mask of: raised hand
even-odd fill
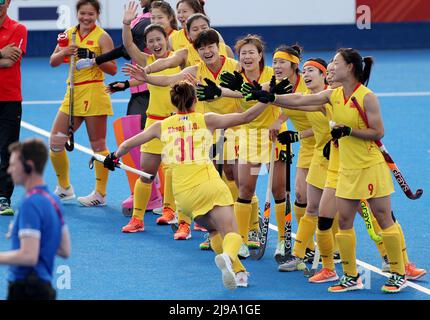
[[[236,71],[235,70],[233,74],[229,72],[225,71],[221,73],[220,78],[220,85],[233,91],[240,91],[243,83],[243,79],[242,75],[238,72]]]
[[[293,89],[293,87],[289,81],[288,78],[285,78],[278,83],[276,83],[276,79],[275,76],[272,76],[270,83],[270,91],[271,93],[280,95],[292,93]]]
[[[263,103],[269,103],[274,101],[276,96],[272,93],[262,90],[261,86],[258,82],[254,81],[253,80],[253,84],[248,83],[244,83],[242,86],[241,91],[246,101],[256,100]]]
[[[145,68],[142,67],[138,65],[135,65],[126,63],[122,70],[125,75],[130,76],[139,81],[141,81],[146,82],[147,80],[148,75],[147,74]]]
[[[130,1],[128,4],[129,5],[124,5],[124,12],[123,19],[123,23],[127,25],[130,25],[132,21],[136,18],[137,14],[138,5],[134,1]]]
[[[207,78],[204,78],[204,82],[205,81],[207,85],[199,84],[197,85],[196,92],[198,100],[201,101],[213,100],[219,97],[221,97],[222,92],[220,88],[214,82]]]

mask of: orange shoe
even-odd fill
[[[415,264],[411,263],[407,263],[405,267],[406,275],[406,279],[409,280],[416,280],[420,278],[426,274],[428,272],[424,269],[416,268]]]
[[[177,221],[175,211],[168,207],[164,207],[162,212],[162,216],[157,219],[156,222],[159,225],[165,225],[177,223]]]
[[[309,282],[314,283],[322,283],[334,281],[337,281],[339,278],[336,272],[331,270],[327,268],[323,268],[308,280]]]
[[[122,232],[125,233],[131,233],[140,232],[144,231],[144,224],[143,220],[137,219],[139,218],[132,217],[127,225],[122,228]]]
[[[181,222],[179,225],[178,229],[174,235],[174,240],[187,240],[191,238],[191,234],[190,225],[184,222]]]
[[[194,230],[197,231],[207,232],[207,230],[201,226],[194,222]]]

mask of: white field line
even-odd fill
[[[430,91],[426,91],[422,92],[396,92],[380,93],[376,93],[377,96],[382,97],[411,97],[426,96],[430,96]],[[37,100],[33,101],[23,101],[23,105],[60,105],[62,102],[62,100]],[[113,103],[128,103],[129,99],[111,99],[112,104]]]
[[[21,120],[21,125],[22,127],[34,132],[45,137],[49,138],[50,132],[47,131],[35,126]],[[357,259],[357,264],[369,270],[388,278],[390,276],[386,273],[383,273],[379,268]],[[409,281],[408,280],[407,285],[415,289],[428,295],[430,295],[430,289]],[[92,150],[83,146],[79,144],[75,143],[75,147],[76,149],[90,155],[94,154]],[[274,224],[269,224],[269,228],[277,232],[278,230],[277,226],[273,225]],[[292,237],[295,238],[296,234],[292,232]]]

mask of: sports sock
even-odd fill
[[[70,187],[69,164],[69,162],[66,150],[63,149],[61,152],[56,152],[50,151],[50,158],[57,176],[58,185],[63,188],[66,189]]]
[[[333,256],[334,248],[334,240],[333,233],[331,229],[323,230],[321,230],[317,228],[316,234],[318,249],[319,247],[321,258],[322,258],[323,268],[327,268],[331,270],[334,270],[335,268]]]
[[[242,241],[241,236],[237,233],[233,232],[229,232],[231,233],[226,234],[223,240],[223,244],[222,245],[223,249],[223,253],[225,253],[229,255],[232,261],[233,262],[237,260],[238,260],[238,254]]]
[[[94,168],[95,170],[96,184],[95,188],[97,192],[103,196],[107,195],[106,194],[106,188],[108,180],[109,171],[108,169],[104,167],[103,163],[99,162],[100,161],[95,161]],[[97,152],[96,153],[106,157],[109,153],[108,149],[103,151]]]
[[[218,232],[215,236],[210,238],[210,243],[212,250],[216,253],[214,254],[219,254],[223,253],[223,241],[220,234]],[[246,270],[246,269],[241,262],[240,259],[236,259],[236,260],[232,262],[232,266],[234,273],[243,272],[247,271]]]
[[[346,274],[353,277],[357,276],[356,255],[356,236],[354,228],[344,230],[340,229],[336,236],[338,242],[340,255],[342,260],[342,266],[344,274]]]
[[[134,190],[133,211],[133,217],[143,221],[144,215],[151,193],[151,187],[152,183],[145,183],[140,179],[139,178],[136,182]]]
[[[237,222],[238,227],[238,231],[240,235],[242,238],[243,243],[248,244],[249,221],[251,215],[252,207],[251,203],[245,203],[236,201],[234,205],[234,210]]]
[[[339,249],[337,241],[335,237],[335,236],[339,230],[339,223],[338,214],[337,212],[334,218],[331,230],[332,230],[333,240],[333,252],[339,252]]]
[[[317,216],[310,216],[309,214],[305,214],[301,219],[297,233],[293,251],[294,256],[301,258],[304,258],[306,249],[306,247],[309,247],[308,243],[313,242],[313,238],[317,226],[318,218]]]
[[[164,192],[163,203],[163,207],[166,208],[166,207],[172,209],[174,212],[176,209],[176,207],[173,194],[172,183],[172,169],[165,165],[164,170]]]
[[[409,262],[409,258],[408,257],[406,245],[405,238],[402,228],[399,222],[397,221],[394,223],[397,225],[401,238],[401,246],[404,263],[406,266]]]
[[[297,200],[294,204],[294,212],[298,227],[302,217],[304,216],[306,212],[306,208],[307,204],[305,203],[306,204],[297,203]],[[315,246],[313,241],[309,241],[308,246],[309,249],[311,250],[315,250]]]
[[[284,234],[285,228],[285,223],[286,225],[285,216],[286,205],[285,198],[278,203],[278,201],[275,201],[275,210],[276,218],[278,229],[278,241],[284,241],[285,239],[285,232]]]
[[[249,227],[251,231],[259,231],[259,214],[258,216],[259,210],[259,204],[258,197],[255,195],[254,195],[251,201],[252,208],[251,213],[251,215]]]
[[[394,272],[401,275],[405,275],[405,266],[403,256],[402,254],[401,235],[395,222],[394,224],[387,228],[382,231],[382,236],[387,254],[389,262],[390,268],[390,272]]]

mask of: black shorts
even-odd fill
[[[46,282],[37,277],[37,275],[30,275],[24,280],[20,280],[13,282],[9,282],[8,291],[8,295],[7,300],[56,300],[56,291],[52,286],[50,282]]]

